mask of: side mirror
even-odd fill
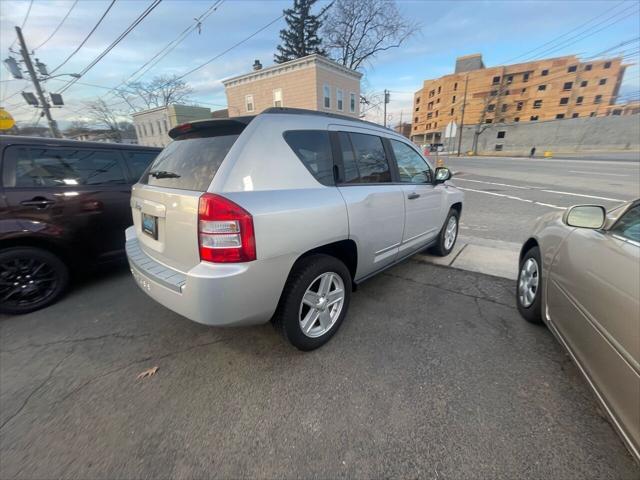
[[[604,207],[596,205],[580,205],[569,208],[565,216],[564,221],[568,226],[593,229],[599,229],[603,227],[606,219],[606,211]]]
[[[439,184],[443,183],[448,180],[452,178],[451,171],[446,167],[438,167],[435,171],[435,184]]]

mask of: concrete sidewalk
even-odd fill
[[[463,270],[468,270],[494,276],[516,280],[518,272],[518,262],[521,245],[517,243],[492,240],[475,237],[460,236],[452,253],[446,257],[440,257],[427,254],[419,254],[415,258],[438,265],[449,266]]]

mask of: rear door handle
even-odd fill
[[[33,206],[37,208],[45,208],[55,203],[55,201],[53,200],[41,199],[32,199],[34,200],[29,200],[20,202],[21,205],[26,206]]]
[[[416,193],[417,192],[413,192],[407,195],[409,196],[407,198],[410,200],[416,199],[420,197],[420,194]]]

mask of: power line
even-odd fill
[[[49,37],[36,47],[33,49],[34,51],[39,49],[52,39],[65,22],[71,13],[73,11],[79,0],[75,0],[74,2],[66,14],[55,29],[54,30],[49,36]]]
[[[30,14],[33,4],[33,0],[30,1],[30,2],[26,13],[20,28],[24,29],[25,26]],[[9,50],[11,50],[17,41],[16,37],[11,44],[9,48]]]
[[[84,45],[89,39],[98,27],[102,22],[113,6],[117,0],[112,0],[107,8],[98,21],[87,35],[73,52],[60,64],[51,71],[51,74],[55,73],[58,70],[70,60]]]
[[[564,41],[559,45],[543,51],[530,60],[538,59],[557,51],[570,45],[572,45],[584,39],[592,36],[599,32],[608,28],[631,16],[639,14],[637,11],[632,12],[622,17],[615,20],[609,24],[593,31],[592,28],[599,26],[620,15],[631,9],[635,9],[636,5],[635,4],[630,7],[621,11],[594,25],[589,28],[588,32],[582,32]]]
[[[137,19],[128,27],[102,52],[79,73],[81,77],[87,73],[98,63],[133,30],[163,1],[161,0],[153,0],[153,1]],[[72,86],[77,80],[75,77],[74,79],[68,82],[67,85],[61,88],[58,93],[62,93]]]
[[[117,90],[128,82],[146,67],[149,66],[140,76],[141,77],[160,61],[169,53],[174,49],[192,32],[201,25],[202,21],[206,20],[225,0],[217,0],[206,10],[198,17],[194,18],[196,23],[187,27],[173,40],[169,42],[146,62],[128,77],[110,90]]]
[[[282,14],[265,25],[250,35],[246,37],[242,40],[233,45],[222,52],[216,55],[205,62],[194,68],[177,77],[176,80],[180,80],[189,75],[209,64],[242,44],[249,40],[269,27],[284,17],[284,14]]]

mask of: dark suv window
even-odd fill
[[[22,188],[91,185],[122,184],[127,182],[121,164],[121,157],[119,152],[104,150],[92,150],[64,148],[10,147],[6,150],[3,174],[3,182],[5,187],[15,187]]]
[[[285,132],[284,137],[288,144],[305,166],[319,182],[325,185],[334,185],[333,168],[333,159],[328,131],[304,130],[292,131]]]
[[[239,136],[244,126],[233,129],[212,129],[191,133],[177,139],[167,145],[155,159],[147,174],[140,179],[140,183],[163,187],[197,191],[206,191],[227,154]]]
[[[374,135],[340,132],[340,139],[344,169],[344,179],[345,183],[386,183],[391,182],[391,177],[389,165],[381,138]]]
[[[157,153],[139,151],[126,151],[125,154],[129,168],[133,177],[134,181],[138,181],[147,168],[151,163],[157,156]]]

